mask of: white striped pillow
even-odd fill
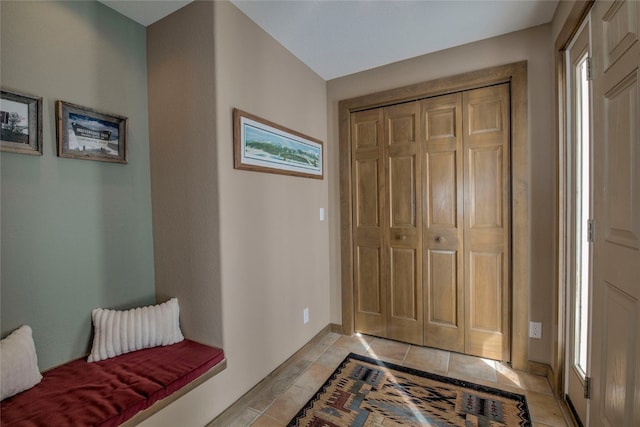
[[[179,309],[177,297],[161,304],[137,308],[124,311],[105,309],[93,309],[92,314],[94,333],[92,349],[87,362],[96,362],[134,351],[159,346],[164,346],[178,343],[184,339],[179,326]]]

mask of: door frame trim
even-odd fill
[[[567,268],[567,249],[566,235],[568,225],[566,219],[567,212],[568,194],[566,173],[567,151],[568,140],[567,135],[569,125],[567,121],[567,84],[565,50],[579,29],[593,6],[594,0],[580,0],[573,4],[565,21],[554,43],[556,118],[556,187],[557,191],[555,236],[556,252],[554,259],[555,264],[556,290],[555,313],[556,327],[551,366],[552,373],[549,379],[552,387],[556,394],[564,399],[565,393],[566,360],[565,356],[567,343],[567,317],[566,307],[568,295],[568,284],[566,280]]]
[[[528,94],[527,61],[513,63],[474,71],[344,100],[339,102],[340,205],[341,235],[342,332],[346,335],[354,334],[354,307],[352,201],[350,116],[353,112],[492,85],[509,82],[511,90],[511,209],[512,221],[511,238],[512,242],[511,291],[511,362],[514,369],[528,370],[528,339],[530,272],[530,250],[529,180]]]

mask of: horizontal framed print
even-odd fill
[[[1,151],[11,152],[35,155],[43,155],[42,118],[42,98],[8,90],[2,89],[0,97],[0,147]]]
[[[238,169],[305,177],[323,179],[323,143],[319,140],[276,124],[238,109],[233,109],[234,129],[234,167]]]
[[[107,113],[61,101],[56,101],[57,141],[57,155],[61,157],[120,163],[128,163],[127,130],[128,118],[121,116]]]

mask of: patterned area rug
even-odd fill
[[[441,427],[458,426],[463,427],[532,426],[525,396],[421,371],[384,362],[350,353],[332,375],[290,422],[288,427],[405,426],[434,426]]]

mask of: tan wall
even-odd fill
[[[555,191],[554,184],[555,171],[553,126],[553,71],[551,50],[550,25],[543,25],[538,27],[430,54],[329,81],[327,85],[329,148],[329,200],[331,208],[329,212],[331,263],[331,322],[341,324],[340,245],[339,213],[338,104],[340,100],[498,65],[528,60],[529,89],[528,93],[529,153],[531,176],[529,191],[530,196],[531,266],[531,289],[530,320],[543,322],[543,340],[530,340],[529,359],[547,363],[551,362],[554,288],[553,262],[554,240]]]
[[[147,28],[147,46],[149,109],[149,121],[155,274],[158,300],[177,296],[181,307],[181,327],[187,337],[209,344],[222,345],[222,320],[220,294],[218,215],[218,183],[216,171],[215,106],[213,101],[215,93],[213,38],[213,4],[209,2],[196,2]]]
[[[202,425],[211,420],[283,362],[329,323],[329,243],[328,222],[319,222],[319,208],[327,208],[328,178],[322,180],[235,170],[233,166],[232,109],[236,107],[326,142],[326,83],[228,2],[195,2],[149,28],[150,136],[151,141],[157,288],[159,293],[173,292],[188,296],[181,305],[183,317],[191,309],[196,311],[194,322],[205,320],[203,325],[185,325],[185,334],[206,332],[201,328],[214,327],[218,315],[222,330],[222,344],[228,359],[228,369],[147,421],[148,426]],[[303,325],[303,310],[309,306],[310,322]],[[200,306],[211,302],[211,313],[203,314]]]
[[[326,83],[263,31],[229,2],[215,2],[216,44],[216,81],[218,160],[218,174],[220,182],[220,221],[225,349],[232,360],[244,368],[230,376],[238,384],[250,385],[276,367],[329,323],[328,252],[328,223],[319,221],[319,208],[327,208],[328,187],[326,178],[322,180],[237,170],[233,169],[232,109],[236,107],[326,142]],[[310,323],[303,325],[303,307],[310,308]]]

